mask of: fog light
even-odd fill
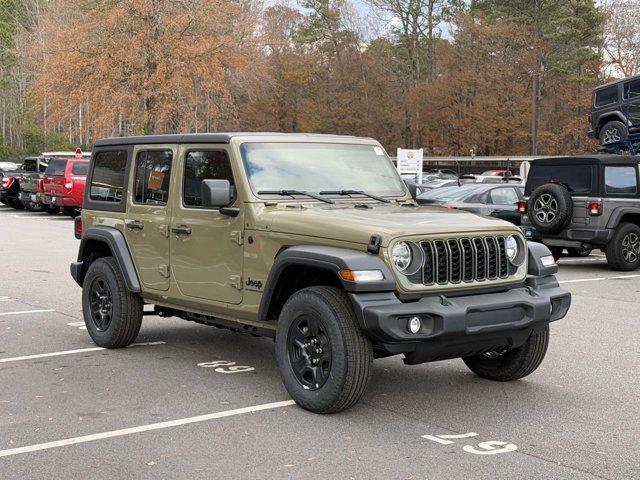
[[[419,332],[421,328],[422,324],[422,323],[419,317],[411,317],[408,322],[407,327],[408,331],[413,334],[415,334]]]

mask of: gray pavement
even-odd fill
[[[0,479],[226,478],[413,479],[509,479],[513,478],[584,479],[636,479],[640,477],[640,409],[638,372],[640,365],[640,272],[622,273],[609,271],[602,256],[561,260],[560,280],[573,293],[573,306],[567,318],[552,325],[551,344],[544,363],[534,374],[519,382],[499,384],[472,375],[460,360],[406,367],[398,357],[375,361],[371,383],[362,402],[348,412],[327,416],[313,415],[289,404],[267,405],[289,400],[276,369],[272,342],[173,319],[146,317],[136,346],[116,351],[98,350],[82,327],[80,291],[68,274],[68,265],[75,258],[78,244],[71,219],[0,208]],[[248,367],[237,373],[226,373],[229,362]]]

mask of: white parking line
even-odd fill
[[[4,312],[0,313],[0,316],[17,315],[23,314],[40,313],[55,312],[55,310],[53,309],[41,309],[39,310],[30,310],[22,311],[8,312]]]
[[[163,429],[195,423],[266,410],[274,409],[289,406],[294,404],[293,400],[289,400],[224,411],[169,421],[150,424],[134,427],[88,435],[50,442],[4,450],[0,450],[0,457],[4,457],[44,450],[71,445],[144,432]]]
[[[640,274],[633,274],[629,275],[624,275],[608,277],[598,277],[581,279],[563,280],[558,282],[559,284],[570,283],[577,283],[597,281],[615,280],[618,279],[635,278],[640,277]]]
[[[101,347],[92,347],[89,348],[55,352],[42,354],[38,354],[16,357],[4,358],[0,358],[0,363],[5,363],[42,358],[74,354],[94,351],[105,350],[105,348]],[[156,342],[136,343],[129,346],[129,347],[140,346],[145,346],[162,345],[166,343],[162,341]]]

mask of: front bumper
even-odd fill
[[[401,302],[392,292],[378,293],[351,293],[350,297],[363,329],[373,341],[380,353],[384,355],[404,353],[406,363],[414,364],[450,358],[462,357],[493,350],[518,347],[524,343],[533,331],[565,316],[571,304],[570,293],[560,288],[553,275],[544,277],[528,277],[525,285],[503,292],[461,296],[457,297],[431,296],[424,297],[414,302]],[[416,334],[411,334],[406,328],[408,319],[416,315],[422,319],[422,330]]]

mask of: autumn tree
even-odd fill
[[[604,32],[604,56],[603,60],[608,74],[619,75],[626,77],[640,74],[640,1],[609,0],[604,3],[603,10],[607,17]]]
[[[589,64],[595,60],[597,48],[601,43],[604,16],[596,7],[594,0],[533,0],[525,2],[518,0],[472,0],[472,11],[495,23],[515,24],[526,28],[531,34],[531,44],[536,48],[536,61],[531,71],[530,82],[531,112],[530,153],[534,155],[538,153],[541,108],[546,98],[553,96],[552,81],[571,82],[577,87],[595,78]],[[559,123],[556,128],[561,128]]]

